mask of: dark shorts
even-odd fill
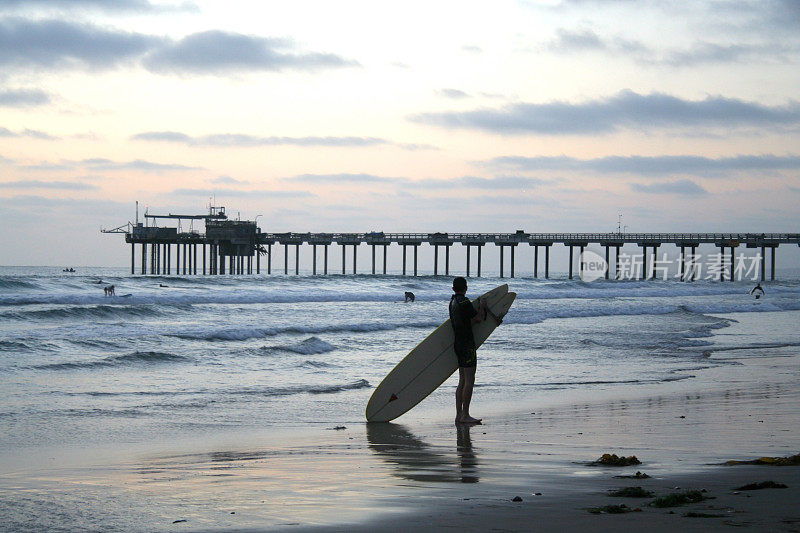
[[[459,367],[470,368],[476,367],[477,363],[477,355],[475,347],[468,347],[456,351],[458,362]]]

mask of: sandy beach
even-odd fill
[[[112,455],[71,464],[62,457],[59,466],[29,466],[13,471],[6,466],[0,480],[3,492],[17,491],[13,530],[93,530],[160,531],[243,530],[395,531],[448,529],[522,531],[532,528],[607,531],[651,529],[657,531],[697,531],[742,526],[754,531],[797,531],[800,521],[799,468],[717,464],[725,460],[796,454],[797,393],[779,385],[760,391],[742,389],[611,402],[549,409],[459,430],[444,424],[383,424],[351,426],[341,430],[319,428],[280,435],[246,435],[239,444],[219,442],[211,449],[197,451],[195,442],[157,453],[131,450],[111,463]],[[649,507],[654,497],[700,489],[709,500],[673,508]],[[623,467],[589,465],[606,451],[640,458],[642,465]],[[654,496],[641,499],[609,497],[609,490],[634,486],[653,492]],[[736,491],[739,486],[769,480],[788,485],[787,489]],[[623,514],[591,514],[589,509],[622,504],[642,511]],[[616,476],[633,475],[638,471],[648,473],[649,479],[623,479]],[[60,513],[71,520],[54,528],[52,518]]]
[[[485,410],[485,425],[456,428],[445,414],[425,409],[388,424],[303,425],[278,431],[220,432],[217,437],[149,445],[98,447],[92,450],[59,448],[18,457],[3,457],[0,491],[6,501],[6,530],[214,531],[219,530],[387,531],[464,529],[509,531],[544,530],[636,531],[723,530],[736,526],[752,531],[797,531],[800,527],[800,469],[795,466],[722,466],[726,460],[749,460],[764,456],[790,456],[800,452],[800,392],[795,384],[798,358],[793,347],[772,347],[769,351],[721,349],[714,357],[727,357],[732,364],[699,371],[694,379],[608,392],[594,400],[576,401],[571,395],[534,410],[507,412],[480,403],[480,388],[476,394],[476,408]],[[689,490],[703,491],[704,501],[668,508],[651,507],[655,498]],[[638,457],[640,465],[621,467],[591,465],[604,453]],[[653,494],[644,498],[611,497],[608,491],[637,486]],[[743,485],[766,481],[786,484],[786,489],[734,490]],[[593,513],[589,510],[620,504],[639,510],[623,514]],[[734,338],[753,325],[740,315],[740,321],[723,334]],[[625,479],[639,471],[651,476],[646,479]],[[757,384],[748,378],[761,375]]]

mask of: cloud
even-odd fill
[[[797,46],[781,42],[759,43],[717,43],[705,41],[697,41],[687,48],[658,50],[639,41],[614,37],[605,38],[588,29],[572,31],[560,27],[555,38],[544,47],[548,51],[560,54],[577,54],[591,52],[601,52],[616,56],[627,57],[642,65],[664,65],[674,67],[693,67],[698,65],[736,63],[757,59],[761,59],[773,62],[777,60],[787,61],[784,55],[797,52]]]
[[[555,180],[549,180],[534,178],[514,176],[504,176],[492,178],[487,178],[471,176],[464,176],[462,177],[447,179],[426,179],[414,181],[412,184],[426,188],[483,189],[487,190],[516,189],[522,190],[528,188],[538,187],[554,183]]]
[[[86,218],[75,217],[75,213],[88,213],[92,217],[108,217],[112,220],[119,218],[120,214],[130,210],[130,204],[117,202],[108,198],[90,199],[80,194],[77,198],[66,197],[62,194],[55,197],[46,197],[35,195],[17,195],[10,197],[0,197],[0,216],[5,216],[23,217],[36,220],[40,225],[42,217],[41,213],[46,212],[50,215],[57,214],[63,214],[68,216],[64,220],[67,224],[76,223],[86,223]],[[72,244],[71,240],[63,238],[62,234],[58,234],[61,240]]]
[[[59,138],[50,134],[38,130],[26,129],[19,132],[15,132],[3,127],[0,127],[0,138],[4,137],[11,138],[20,138],[25,137],[43,140],[56,140]]]
[[[33,165],[25,165],[18,168],[28,171],[43,171],[52,172],[70,170],[74,168],[74,165],[66,163],[45,163],[47,162]]]
[[[795,170],[800,169],[800,156],[796,155],[779,156],[770,154],[761,155],[741,155],[716,159],[700,156],[609,156],[591,159],[580,159],[564,156],[550,157],[544,156],[536,157],[509,156],[496,158],[480,164],[483,166],[521,171],[556,170],[590,171],[602,173],[633,173],[641,175],[682,174],[706,175],[716,173],[736,171],[756,171]]]
[[[470,96],[469,94],[463,91],[456,89],[450,88],[446,88],[438,91],[439,94],[447,98],[454,99],[458,99],[469,98]]]
[[[439,148],[433,145],[428,144],[410,143],[392,143],[396,146],[402,149],[411,151],[428,150],[439,150]]]
[[[343,173],[337,174],[304,174],[284,179],[288,181],[300,182],[318,184],[334,184],[349,183],[372,184],[393,184],[410,183],[411,180],[404,178],[393,178],[361,173],[355,174]]]
[[[465,45],[461,47],[462,51],[473,54],[479,54],[483,52],[483,50],[481,47],[473,45]]]
[[[51,98],[46,92],[36,89],[9,89],[5,90],[0,90],[0,106],[7,107],[29,107],[42,105],[50,103]]]
[[[688,100],[661,93],[641,95],[627,89],[611,97],[577,103],[555,102],[541,104],[517,103],[497,109],[485,108],[461,112],[422,113],[409,117],[410,121],[452,129],[468,129],[508,135],[534,134],[549,135],[597,135],[610,133],[625,128],[648,129],[684,127],[701,128],[751,126],[772,127],[800,124],[800,104],[793,102],[783,106],[768,106],[752,102],[712,95],[702,100]]]
[[[788,53],[797,52],[797,48],[778,43],[762,44],[721,44],[702,41],[693,44],[690,48],[681,50],[668,50],[662,56],[645,61],[677,67],[690,67],[707,64],[736,63],[762,58],[770,61],[785,60],[782,55]]]
[[[196,144],[196,140],[184,133],[169,131],[162,131],[160,132],[144,132],[131,136],[131,140],[156,141],[175,142],[189,144]]]
[[[210,180],[211,183],[218,184],[225,184],[240,185],[247,184],[250,182],[245,180],[238,180],[228,176],[220,176]]]
[[[184,196],[188,196],[207,197],[213,195],[220,197],[224,196],[233,197],[252,197],[256,196],[271,199],[311,198],[317,196],[312,193],[307,191],[267,190],[260,189],[258,190],[245,190],[225,188],[180,188],[172,191],[172,194]]]
[[[158,72],[206,74],[211,73],[225,73],[233,71],[249,71],[314,70],[358,66],[357,62],[330,53],[304,52],[295,51],[292,43],[283,39],[266,38],[213,30],[190,35],[178,41],[167,44],[149,54],[144,61],[144,65],[151,71]]]
[[[213,134],[193,137],[181,132],[167,131],[159,132],[144,132],[133,135],[132,140],[171,142],[181,143],[191,146],[238,147],[249,147],[287,145],[306,147],[310,146],[349,147],[373,146],[388,143],[384,139],[369,137],[343,136],[345,137],[319,136],[295,137],[275,136],[266,137],[247,134],[227,133]]]
[[[320,185],[355,184],[366,185],[390,185],[404,189],[413,189],[417,191],[451,189],[457,190],[468,189],[477,189],[489,191],[514,189],[519,190],[537,187],[554,183],[557,180],[550,180],[526,177],[512,176],[503,176],[492,178],[487,178],[472,176],[465,176],[448,179],[420,179],[414,180],[403,177],[386,177],[363,173],[353,174],[341,173],[339,174],[304,174],[285,179],[284,181],[299,182]]]
[[[172,164],[156,163],[139,159],[127,162],[118,162],[102,158],[93,158],[89,159],[85,159],[79,162],[82,165],[94,170],[118,171],[119,170],[136,170],[146,172],[160,173],[168,171],[178,171],[199,170],[199,167],[194,167],[177,164]]]
[[[112,14],[117,13],[143,13],[165,11],[197,11],[197,6],[191,2],[155,3],[145,0],[59,0],[55,2],[51,0],[3,0],[0,4],[0,11],[26,11],[34,9],[42,9],[59,11],[92,10],[100,11]]]
[[[304,71],[358,66],[357,62],[329,53],[299,51],[290,40],[246,35],[215,30],[191,34],[177,41],[162,37],[131,32],[84,23],[50,19],[26,19],[18,17],[0,18],[0,67],[21,69],[42,68],[75,68],[95,70],[113,68],[126,63],[140,63],[151,72],[186,74],[225,74],[237,72],[299,70]]]
[[[98,190],[97,186],[90,184],[68,181],[52,181],[30,180],[17,180],[19,181],[0,182],[0,188],[21,189],[45,189],[68,190]]]
[[[578,51],[587,51],[606,50],[608,45],[594,32],[590,30],[572,31],[563,28],[559,28],[555,39],[548,44],[547,48],[551,51],[562,53],[566,53]]]
[[[701,186],[690,180],[680,180],[671,182],[647,184],[634,183],[630,185],[632,191],[652,194],[666,194],[689,195],[705,195],[709,193]]]
[[[164,41],[160,38],[141,34],[103,28],[88,24],[55,20],[29,20],[13,17],[0,19],[0,65],[6,67],[28,68],[35,67],[58,68],[87,68],[91,69],[110,68],[126,61],[132,61]]]

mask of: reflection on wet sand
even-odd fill
[[[457,452],[460,460],[461,482],[466,483],[477,483],[479,480],[477,469],[478,462],[472,447],[470,432],[472,426],[462,424],[456,426],[457,430]]]
[[[456,456],[449,455],[446,450],[434,451],[434,447],[415,436],[402,425],[391,423],[367,423],[367,438],[370,449],[388,463],[395,467],[392,474],[408,480],[426,482],[453,482],[476,483],[480,480],[477,473],[477,459],[472,447],[468,425],[457,428]]]

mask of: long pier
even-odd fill
[[[465,275],[473,275],[471,260],[475,256],[475,275],[481,277],[483,247],[491,243],[499,250],[500,277],[506,277],[505,258],[509,259],[508,275],[513,278],[516,272],[515,249],[522,245],[534,248],[533,277],[539,277],[540,252],[542,248],[544,278],[550,277],[550,253],[552,246],[558,244],[569,248],[569,278],[573,280],[574,250],[582,255],[588,244],[597,244],[605,249],[604,278],[610,279],[611,250],[614,250],[614,278],[620,278],[620,249],[628,243],[642,247],[640,279],[652,279],[657,271],[657,250],[664,245],[673,245],[680,249],[680,279],[687,281],[696,279],[696,249],[702,244],[712,244],[719,248],[723,265],[719,272],[720,280],[734,280],[735,262],[734,252],[737,247],[760,248],[760,278],[766,280],[766,251],[770,252],[770,279],[775,280],[775,251],[782,244],[800,245],[800,233],[530,233],[519,230],[513,233],[390,233],[378,232],[356,233],[278,233],[262,232],[255,221],[228,220],[224,208],[210,207],[208,215],[145,215],[145,224],[139,222],[137,206],[137,222],[101,232],[125,234],[125,241],[131,245],[131,275],[136,273],[137,244],[140,249],[140,273],[154,275],[209,275],[261,273],[261,255],[266,256],[266,274],[272,274],[273,246],[283,246],[283,273],[288,274],[290,247],[294,247],[294,273],[299,274],[299,253],[301,244],[312,246],[312,274],[318,274],[318,247],[323,255],[322,274],[329,274],[329,246],[342,246],[341,274],[347,274],[347,247],[352,246],[352,274],[357,274],[357,252],[360,244],[371,246],[371,273],[387,273],[388,246],[395,244],[402,248],[402,274],[418,276],[418,252],[421,245],[432,246],[434,251],[433,274],[440,275],[440,247],[444,256],[442,274],[450,275],[450,248],[457,244],[466,248]],[[182,220],[204,220],[205,233],[196,230],[180,231]],[[160,227],[155,224],[160,219],[178,220],[178,227]],[[376,251],[382,247],[382,268],[377,268]]]

